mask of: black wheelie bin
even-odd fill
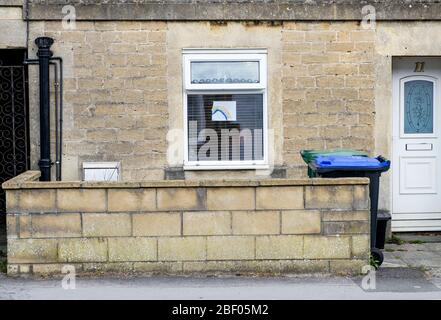
[[[381,173],[389,170],[390,166],[390,161],[380,156],[375,158],[360,156],[319,156],[310,162],[309,166],[314,173],[319,177],[327,178],[350,177],[366,177],[370,179],[369,189],[371,221],[371,252],[372,258],[376,261],[378,266],[383,262],[383,254],[376,244],[377,234],[377,222],[378,204],[379,186]]]

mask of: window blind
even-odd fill
[[[196,161],[209,160],[214,161],[249,160],[263,160],[263,94],[239,94],[241,93],[227,94],[187,94],[187,101],[188,139],[189,161]],[[235,106],[235,120],[217,120],[213,115],[213,106],[223,101],[232,101]]]

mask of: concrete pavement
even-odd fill
[[[351,278],[347,277],[312,276],[291,276],[272,278],[232,277],[203,278],[199,277],[158,277],[90,278],[77,278],[75,282],[76,288],[67,290],[63,289],[61,279],[44,280],[38,279],[10,278],[0,274],[0,299],[162,299],[213,299],[217,300],[232,299],[367,299],[441,299],[441,279],[427,277],[423,271],[417,269],[399,268],[384,268],[376,273],[376,289],[367,291],[362,288],[362,277]]]

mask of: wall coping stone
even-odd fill
[[[23,6],[23,1],[25,0],[2,0],[0,3],[0,7],[19,7]]]
[[[76,8],[76,20],[124,20],[205,21],[266,21],[301,20],[312,21],[317,20],[324,21],[361,20],[363,15],[361,10],[364,5],[371,5],[375,7],[377,20],[441,20],[441,2],[434,0],[362,0],[314,0],[310,1],[288,0],[245,0],[238,2],[223,0],[112,0],[103,1],[73,0],[68,3]],[[29,9],[29,20],[59,20],[63,19],[62,7],[66,5],[66,0],[30,0]]]
[[[36,181],[40,176],[40,171],[35,171],[29,170],[3,183],[2,188],[6,190],[23,189],[72,189],[83,188],[96,189],[119,188],[159,188],[182,187],[247,187],[270,186],[298,186],[343,185],[365,185],[369,184],[369,178],[344,178],[328,179],[324,178],[298,179],[275,179],[253,180],[167,180],[141,181],[113,182],[95,182],[73,181],[58,181],[44,182]]]

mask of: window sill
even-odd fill
[[[271,167],[270,166],[266,164],[259,164],[255,165],[184,165],[183,168],[184,171],[192,171],[211,170],[267,170]]]

